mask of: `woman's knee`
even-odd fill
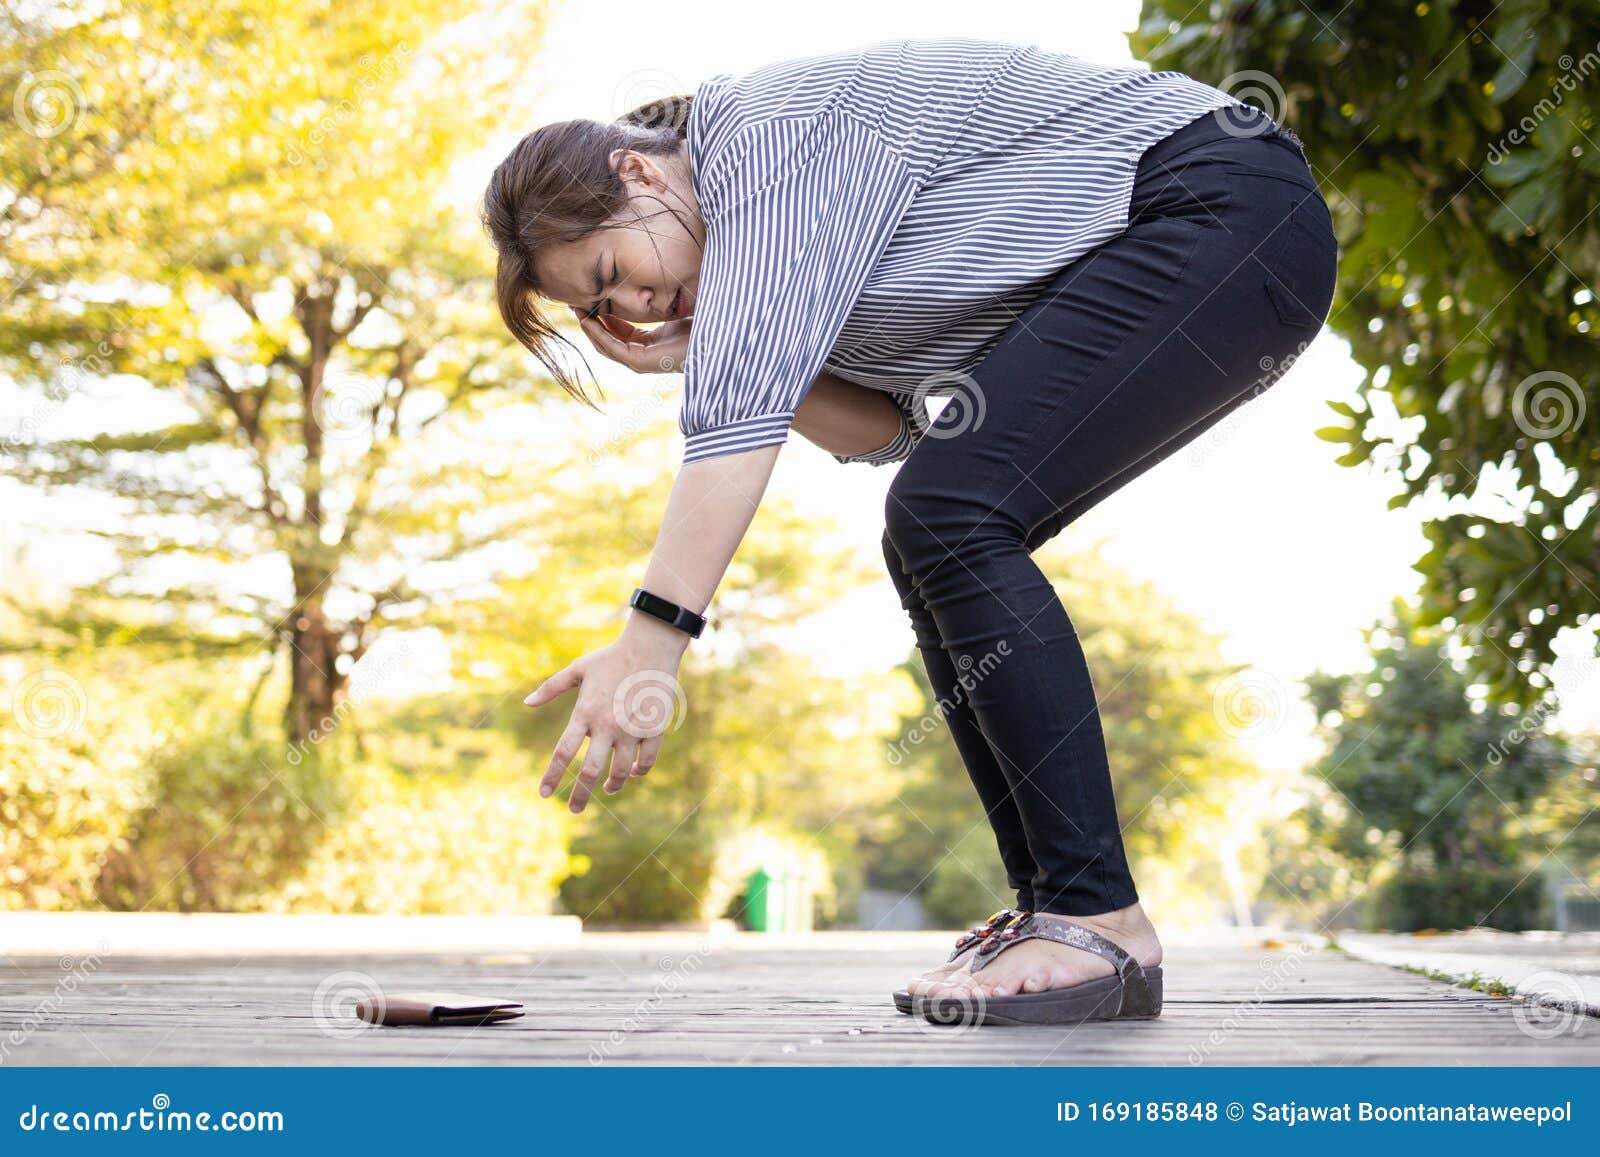
[[[907,474],[904,469],[889,488],[884,507],[885,547],[896,550],[902,566],[915,577],[919,565],[951,555],[980,552],[1022,541],[1027,530],[1011,512],[981,500],[977,494],[965,494],[955,489],[901,486]]]
[[[888,489],[884,504],[885,548],[895,551],[903,568],[911,560],[923,554],[928,548],[944,546],[938,539],[940,530],[950,523],[947,500],[901,484],[907,475],[903,470]]]

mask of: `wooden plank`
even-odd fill
[[[699,951],[691,939],[586,937],[578,946],[496,956],[452,953],[369,956],[108,957],[64,992],[62,962],[53,957],[10,957],[0,969],[0,1062],[27,1065],[480,1065],[484,1064],[1067,1065],[1479,1065],[1600,1064],[1600,1022],[1588,1021],[1559,1036],[1542,1038],[1523,1031],[1513,1003],[1331,952],[1177,945],[1167,952],[1167,1004],[1159,1020],[1059,1028],[942,1028],[894,1012],[888,992],[940,955],[890,939],[882,952],[830,947],[825,937],[767,949],[756,936]],[[526,1004],[526,1017],[495,1026],[439,1029],[335,1028],[312,1006],[317,987],[340,973],[390,990],[439,989],[510,997]]]

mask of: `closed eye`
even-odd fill
[[[602,299],[584,315],[589,319],[597,319],[600,315],[601,309],[606,303],[607,299]],[[617,271],[614,257],[606,285],[614,285],[617,279]],[[601,285],[601,289],[606,287]]]

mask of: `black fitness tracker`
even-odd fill
[[[629,605],[663,621],[695,638],[699,637],[705,625],[704,617],[639,587],[633,592]]]

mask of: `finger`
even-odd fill
[[[646,775],[656,762],[663,738],[659,735],[647,738],[640,744],[637,762],[632,771],[633,777],[642,777]]]
[[[613,736],[605,732],[591,732],[588,750],[569,799],[569,810],[575,814],[583,811],[591,797],[595,783],[607,772],[612,752]]]
[[[599,319],[602,325],[612,336],[625,343],[642,345],[649,344],[650,332],[643,330],[624,319],[613,315],[607,315]]]
[[[536,707],[541,706],[557,696],[581,684],[583,676],[582,668],[574,664],[553,675],[526,697],[524,701],[525,705]]]
[[[648,359],[648,350],[644,345],[625,342],[606,329],[603,323],[596,318],[584,321],[584,329],[600,352],[609,358],[635,371],[642,372]]]
[[[624,734],[618,740],[614,752],[610,773],[607,777],[603,786],[606,793],[614,795],[622,790],[631,775],[637,756],[639,741],[635,737]]]
[[[558,788],[566,770],[575,758],[587,732],[587,728],[574,718],[569,724],[558,743],[540,785],[540,795],[544,798],[550,797]]]

